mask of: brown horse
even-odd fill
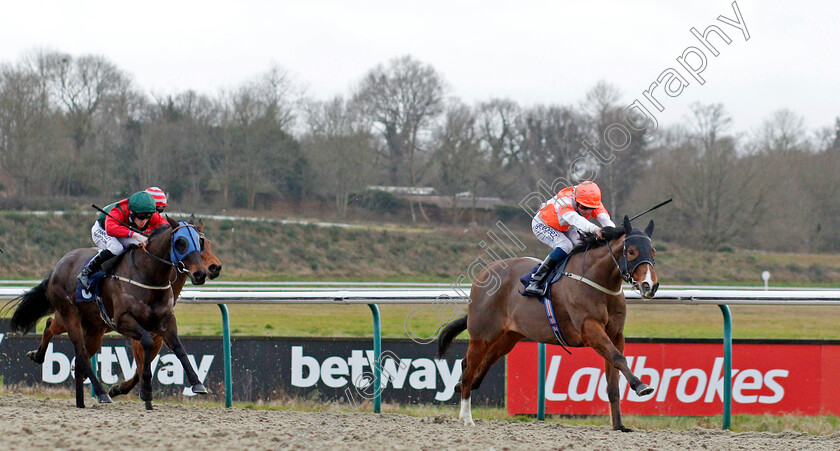
[[[651,221],[644,232],[632,229],[629,220],[625,215],[623,228],[605,227],[602,232],[605,242],[588,235],[582,244],[573,250],[564,271],[578,276],[565,276],[551,286],[552,304],[560,332],[569,347],[592,347],[605,361],[607,388],[613,430],[631,431],[623,426],[620,413],[619,371],[624,375],[632,389],[640,396],[652,394],[653,389],[638,379],[630,370],[623,354],[625,344],[623,331],[626,314],[626,300],[621,288],[622,279],[628,281],[646,298],[652,298],[659,285],[654,269],[654,252],[650,238],[655,224]],[[443,355],[455,337],[466,329],[470,335],[469,347],[462,362],[460,420],[466,425],[473,425],[470,400],[471,390],[479,387],[488,370],[523,338],[542,343],[558,344],[549,324],[542,304],[537,299],[521,296],[520,277],[530,271],[540,261],[530,258],[513,258],[495,262],[482,270],[471,288],[467,316],[451,322],[438,337],[439,357]]]
[[[202,285],[208,272],[200,257],[199,235],[192,224],[193,218],[180,224],[168,217],[169,227],[161,227],[151,234],[145,247],[133,247],[122,254],[114,263],[111,276],[103,279],[101,290],[105,313],[101,312],[96,302],[75,303],[76,276],[96,250],[89,248],[73,250],[64,256],[41,283],[23,295],[11,321],[12,331],[29,331],[40,318],[54,311],[60,316],[75,349],[76,359],[75,372],[76,406],[84,409],[84,380],[89,378],[100,403],[113,402],[93,372],[90,362],[92,351],[99,349],[104,333],[112,329],[127,337],[141,342],[144,352],[144,359],[140,396],[148,410],[152,409],[151,363],[154,341],[150,332],[157,333],[178,358],[195,393],[207,393],[188,360],[187,354],[177,334],[177,324],[173,314],[174,300],[171,285],[179,272],[186,272],[194,285]]]
[[[28,352],[27,356],[38,364],[43,364],[48,346],[53,337],[65,333],[66,329],[60,312],[56,312],[54,318],[48,318],[39,349]],[[144,350],[140,341],[132,340],[132,347],[136,365],[136,370],[132,378],[110,388],[109,395],[113,397],[129,393],[139,381],[144,367]],[[203,221],[199,220],[196,227],[200,238],[201,259],[208,270],[208,278],[212,280],[219,276],[223,265],[218,258],[212,251],[212,243],[203,233]],[[180,272],[172,285],[173,296],[176,301],[187,280],[187,275]],[[153,332],[153,353],[152,358],[158,354],[163,344],[163,337]],[[89,353],[94,354],[100,349],[87,349]]]

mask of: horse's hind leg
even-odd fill
[[[86,339],[86,349],[91,355],[95,353],[100,349],[105,332],[103,329],[102,331],[88,335]],[[95,375],[91,375],[91,380],[97,397],[100,404],[113,402],[110,396],[105,391],[98,379]]]
[[[475,424],[472,418],[471,411],[471,392],[474,380],[477,373],[486,356],[488,349],[488,342],[481,340],[471,338],[468,347],[464,360],[466,363],[463,367],[461,379],[461,401],[459,419],[467,426],[474,426]]]
[[[522,338],[523,336],[515,332],[507,332],[491,342],[489,349],[482,362],[478,370],[471,387],[472,390],[478,390],[485,376],[495,363],[502,357],[509,353]]]
[[[43,364],[45,357],[46,351],[52,338],[56,335],[67,332],[59,318],[60,318],[57,313],[55,319],[51,318],[48,318],[46,324],[42,337],[41,344],[37,350],[27,352],[27,357],[39,364]]]
[[[163,320],[163,325],[161,335],[165,343],[176,356],[181,363],[183,367],[193,392],[197,394],[204,394],[208,393],[207,389],[201,382],[194,370],[192,365],[189,361],[186,351],[177,334],[177,323],[174,315],[170,314],[167,318]]]
[[[76,405],[79,408],[85,408],[84,399],[85,395],[84,380],[90,378],[95,393],[99,396],[105,393],[102,387],[93,371],[90,361],[91,356],[86,347],[86,338],[84,335],[83,329],[77,317],[71,317],[65,316],[64,320],[68,335],[75,348],[75,371]]]

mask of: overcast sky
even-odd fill
[[[6,2],[0,17],[0,62],[17,63],[25,51],[46,47],[76,56],[94,54],[103,56],[134,77],[137,86],[147,93],[168,94],[190,89],[212,95],[256,77],[276,64],[287,69],[312,97],[323,99],[349,92],[368,69],[406,53],[433,66],[448,82],[451,94],[471,103],[496,97],[509,98],[525,106],[536,104],[578,104],[597,80],[604,79],[618,86],[624,94],[623,103],[630,104],[668,67],[682,70],[676,59],[690,46],[703,47],[689,31],[692,26],[703,32],[712,23],[720,27],[732,40],[729,46],[712,36],[720,55],[709,56],[702,86],[683,70],[689,84],[676,99],[658,94],[665,111],[655,113],[661,124],[682,122],[690,102],[724,103],[734,120],[735,131],[751,131],[775,110],[786,107],[804,116],[809,129],[832,125],[840,107],[840,1],[737,1],[749,34],[748,42],[741,31],[716,19],[720,16],[736,19],[730,0],[693,1],[452,1],[225,1],[32,1]]]

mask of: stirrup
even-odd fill
[[[535,286],[533,282],[530,282],[528,286],[525,288],[524,292],[527,294],[534,296],[544,296],[546,292],[545,288],[539,286],[538,284],[536,285]]]
[[[77,277],[77,281],[87,290],[91,289],[90,288],[90,283],[89,276],[84,273],[84,271],[82,271]]]

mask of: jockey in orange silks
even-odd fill
[[[532,220],[532,230],[540,241],[554,248],[533,275],[524,293],[534,296],[544,296],[545,288],[541,286],[547,275],[555,268],[558,263],[564,260],[575,246],[581,242],[579,232],[595,233],[600,239],[601,228],[589,220],[594,218],[603,226],[615,226],[601,200],[601,190],[595,182],[584,181],[577,185],[560,190],[556,196],[546,202]]]

